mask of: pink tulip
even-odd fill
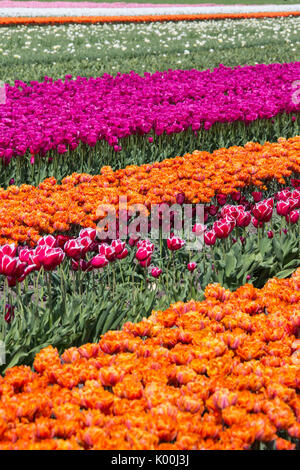
[[[234,219],[226,218],[224,218],[217,221],[213,224],[213,229],[217,237],[217,238],[224,239],[228,237],[228,236],[232,231],[235,225],[235,223]]]
[[[216,237],[217,239],[215,232],[213,230],[209,230],[211,231],[205,232],[204,237],[204,241],[206,245],[214,245],[216,241]]]
[[[81,230],[80,230],[79,234],[79,238],[83,238],[87,237],[89,238],[93,241],[95,240],[97,233],[96,229],[90,228],[85,228]]]
[[[172,237],[167,239],[167,245],[169,250],[174,251],[181,249],[185,244],[185,243],[186,242],[178,237],[172,236]]]
[[[116,255],[118,255],[123,252],[124,248],[125,250],[125,245],[126,245],[124,241],[117,239],[118,240],[113,240],[111,244],[112,248],[114,248]]]
[[[184,203],[185,199],[185,195],[184,193],[180,193],[175,196],[176,200],[176,203],[180,205],[182,205]]]
[[[37,245],[40,246],[46,246],[52,248],[56,246],[56,239],[55,237],[51,235],[47,235],[39,239]]]
[[[142,248],[138,248],[138,249],[135,256],[138,261],[143,261],[147,259],[151,254],[152,253],[151,250],[148,249],[144,247],[140,247]]]
[[[290,209],[290,206],[288,201],[281,200],[277,202],[276,208],[277,214],[281,216],[285,216],[289,213]]]
[[[219,207],[214,205],[210,205],[208,208],[208,211],[211,216],[215,216],[217,213],[219,209]]]
[[[16,272],[17,262],[18,261],[17,258],[11,257],[7,255],[4,254],[1,258],[0,256],[0,274],[2,274],[6,276],[14,276],[15,272]]]
[[[222,194],[218,194],[217,197],[217,201],[220,206],[222,206],[226,204],[227,199],[227,195]]]
[[[91,259],[91,266],[97,269],[105,267],[109,262],[107,258],[104,255],[100,254]]]
[[[124,248],[122,252],[118,254],[117,255],[117,259],[124,259],[128,256],[128,252],[127,248]]]
[[[64,251],[60,248],[47,248],[43,255],[42,266],[43,264],[45,271],[49,271],[53,270],[61,264],[64,259],[65,255]]]
[[[72,240],[67,241],[64,246],[64,250],[67,256],[71,258],[78,259],[84,254],[84,249],[83,245],[79,242],[79,240],[72,239]]]
[[[190,272],[192,272],[196,269],[197,265],[197,263],[195,262],[191,262],[189,263],[188,263],[187,267]]]
[[[139,262],[140,266],[144,268],[147,267],[149,267],[151,263],[151,255],[149,255],[148,258],[145,259]]]
[[[260,202],[262,198],[262,192],[260,191],[254,191],[250,194],[252,194],[253,199],[255,203]]]
[[[162,273],[162,270],[161,269],[157,267],[153,267],[151,271],[151,276],[155,278],[159,278]]]
[[[271,219],[273,212],[273,210],[271,206],[271,202],[263,201],[258,203],[253,207],[252,212],[255,218],[260,222],[267,222]]]
[[[7,244],[0,247],[0,257],[4,256],[2,255],[7,255],[11,257],[12,257],[16,256],[17,248],[14,244]]]
[[[251,213],[249,212],[240,211],[237,218],[236,219],[236,225],[240,227],[246,227],[250,224],[251,220]]]
[[[240,191],[236,191],[232,193],[231,192],[231,197],[233,201],[238,202],[241,198],[241,193]]]
[[[203,235],[207,227],[204,225],[200,223],[197,223],[193,226],[192,231],[192,232],[196,234],[196,236],[199,236]]]
[[[99,252],[99,254],[104,256],[106,257],[108,261],[112,262],[115,261],[116,257],[116,253],[114,247],[106,243],[102,243],[98,248]]]
[[[287,223],[289,223],[294,224],[298,222],[299,218],[299,211],[292,210],[289,214],[286,215],[286,219]]]

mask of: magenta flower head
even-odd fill
[[[246,227],[250,224],[251,220],[251,213],[249,212],[244,211],[240,211],[237,218],[236,219],[236,225],[240,227]]]
[[[124,248],[123,251],[122,250],[119,254],[118,253],[116,257],[118,258],[116,259],[124,259],[128,256],[128,252],[127,248]]]
[[[195,262],[191,262],[189,263],[188,263],[187,267],[190,272],[192,272],[196,269],[197,265],[197,263]]]
[[[136,253],[136,259],[139,261],[143,261],[147,259],[152,253],[153,252],[146,247],[139,247]]]
[[[113,240],[111,244],[111,247],[114,248],[116,255],[118,255],[123,252],[123,251],[125,248],[125,242],[119,239],[115,239],[117,240]]]
[[[289,214],[286,215],[286,219],[287,223],[296,224],[298,222],[299,218],[299,211],[292,210]]]
[[[267,233],[268,238],[271,239],[275,236],[274,235],[273,231],[269,230]]]
[[[153,137],[150,136],[148,139],[149,143],[153,143]]]
[[[55,268],[61,264],[64,259],[65,255],[64,251],[60,248],[47,248],[44,253],[43,255],[42,264],[43,265],[45,270],[48,271],[54,270]]]
[[[109,262],[107,258],[102,254],[99,254],[92,258],[90,263],[93,268],[99,269],[105,267]]]
[[[258,203],[253,207],[252,212],[255,218],[260,222],[266,222],[270,221],[271,218],[273,213],[273,209],[271,205],[272,204],[267,201],[263,201]]]
[[[40,246],[44,246],[52,248],[56,246],[56,239],[55,237],[51,235],[47,235],[39,239],[37,245]]]
[[[218,194],[217,197],[217,201],[220,207],[221,206],[222,206],[226,204],[227,199],[227,195],[222,194]]]
[[[239,191],[235,191],[231,193],[231,197],[233,201],[238,202],[241,198],[241,192]]]
[[[219,209],[219,207],[215,205],[210,205],[208,208],[208,212],[211,216],[215,216],[217,213]]]
[[[226,217],[228,218],[224,218],[217,221],[213,224],[213,229],[217,237],[217,238],[224,239],[228,237],[228,236],[232,231],[235,226],[235,220],[232,218]]]
[[[149,255],[148,258],[145,259],[139,262],[140,266],[144,268],[147,267],[149,267],[151,263],[151,255]]]
[[[251,275],[248,274],[246,277],[246,279],[248,282],[251,278]]]
[[[260,191],[254,191],[250,194],[252,194],[253,199],[255,203],[260,202],[262,198],[262,192]]]
[[[0,274],[7,276],[14,276],[15,272],[16,272],[17,264],[18,259],[4,254],[0,259]]]
[[[181,192],[183,193],[178,193],[176,196],[176,203],[180,205],[182,205],[184,203],[185,199],[185,193]]]
[[[68,241],[67,241],[64,246],[64,250],[67,256],[71,258],[78,259],[83,255],[85,247],[77,240],[73,239],[72,239]]]
[[[281,200],[277,202],[276,207],[277,214],[281,216],[285,216],[289,213],[290,209],[290,205],[288,201]]]
[[[59,234],[58,236],[57,234],[56,241],[56,246],[61,248],[63,249],[66,242],[70,240],[70,237],[68,236],[63,235]]]
[[[108,261],[112,262],[115,261],[116,257],[116,253],[115,248],[111,245],[106,244],[108,243],[103,243],[99,246],[98,251],[99,249],[99,254],[104,256],[106,257]]]
[[[88,237],[89,238],[93,241],[95,241],[95,240],[97,233],[96,229],[90,228],[85,228],[81,230],[80,230],[79,234],[79,238],[84,238]]]
[[[157,267],[153,267],[151,270],[151,276],[155,278],[159,278],[162,273],[162,270],[161,269]]]
[[[12,257],[16,256],[17,251],[17,247],[12,243],[13,244],[7,244],[0,247],[0,259],[3,255],[7,255]]]
[[[200,236],[203,235],[207,227],[205,227],[207,226],[200,223],[196,223],[196,225],[195,223],[192,229],[192,232],[195,233],[196,236]]]
[[[9,180],[9,184],[10,186],[15,184],[15,180],[16,179],[12,178]]]
[[[185,244],[185,241],[176,236],[172,236],[172,237],[167,239],[167,246],[169,250],[174,251],[181,249]]]
[[[204,237],[204,241],[206,245],[211,246],[209,245],[214,245],[216,241],[216,237],[217,239],[215,232],[213,230],[209,230],[211,231],[205,232]]]

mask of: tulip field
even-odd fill
[[[155,450],[160,452],[198,450],[300,450],[300,63],[299,46],[300,6],[295,2],[223,2],[212,4],[194,1],[189,4],[128,3],[0,1],[0,450]]]

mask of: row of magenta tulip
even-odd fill
[[[140,164],[174,156],[188,148],[201,148],[208,151],[221,147],[236,144],[245,144],[248,140],[272,141],[281,136],[291,137],[299,133],[299,106],[295,84],[299,75],[299,62],[286,64],[277,64],[237,67],[233,69],[221,66],[211,71],[183,70],[173,70],[140,76],[132,72],[114,77],[107,75],[97,78],[89,78],[66,76],[65,80],[54,81],[46,76],[44,83],[32,82],[28,85],[21,81],[16,81],[15,86],[6,86],[6,104],[0,106],[0,159],[3,163],[0,178],[0,184],[6,187],[13,177],[17,183],[37,183],[46,177],[53,176],[58,179],[73,171],[96,173],[100,167],[108,164],[115,168],[129,164]]]

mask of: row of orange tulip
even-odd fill
[[[141,166],[132,165],[114,172],[110,167],[102,167],[100,175],[79,174],[75,173],[63,179],[61,185],[53,178],[48,178],[36,187],[28,185],[11,186],[6,189],[0,188],[0,245],[13,242],[35,245],[40,237],[46,234],[62,232],[66,233],[76,226],[87,227],[95,227],[99,217],[97,213],[100,204],[110,204],[115,206],[118,214],[119,196],[126,196],[128,205],[140,203],[150,210],[152,204],[165,203],[175,203],[178,194],[183,195],[185,203],[207,203],[217,194],[229,194],[237,189],[258,187],[265,189],[268,182],[276,181],[280,184],[286,184],[284,179],[300,173],[300,136],[286,140],[281,137],[277,143],[266,143],[262,145],[250,142],[243,147],[234,146],[227,149],[222,148],[211,153],[198,151],[179,157]]]
[[[58,351],[50,346],[40,351],[34,361],[34,373],[27,365],[7,369],[4,379],[0,377],[0,449],[171,449],[249,449],[253,444],[262,443],[281,449],[294,449],[300,438],[300,398],[297,392],[300,382],[300,340],[296,338],[300,323],[300,267],[289,280],[270,279],[261,291],[248,284],[231,293],[217,284],[207,285],[204,302],[175,303],[165,311],[152,312],[152,316],[136,324],[126,323],[121,331],[111,331],[105,334],[98,343],[69,348],[60,357]]]
[[[212,20],[235,19],[262,18],[270,18],[294,16],[300,16],[300,11],[290,11],[288,12],[264,12],[235,14],[199,14],[191,15],[187,14],[175,15],[156,15],[122,16],[87,16],[43,17],[4,17],[0,18],[0,26],[14,25],[43,24],[67,24],[74,23],[83,24],[106,23],[125,23],[130,22],[139,23],[143,22],[190,21]]]

